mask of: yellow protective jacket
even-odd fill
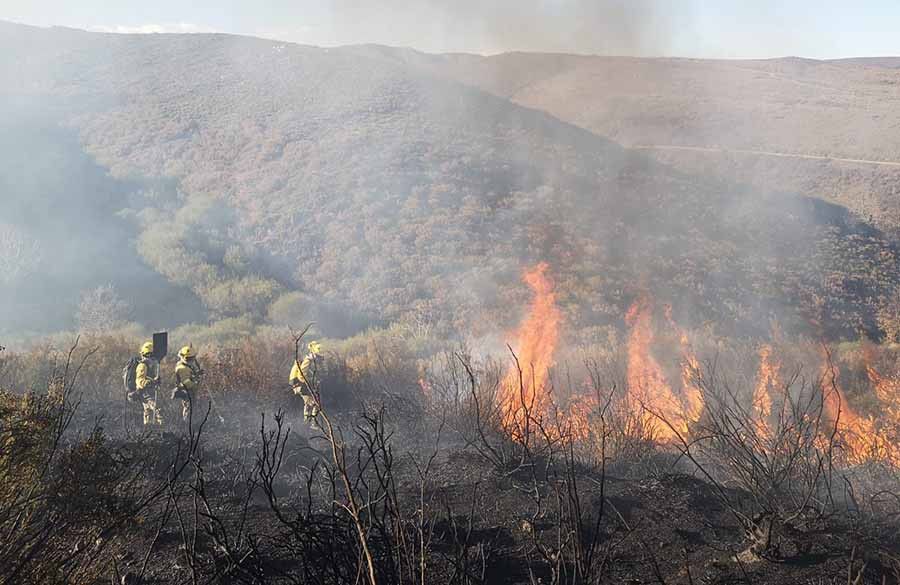
[[[311,382],[313,373],[314,357],[308,354],[302,361],[302,363],[299,363],[295,360],[290,374],[289,381],[293,388],[304,384],[308,381]]]
[[[193,392],[197,389],[199,380],[198,379],[197,373],[190,363],[184,360],[179,360],[176,366],[175,372],[176,382],[178,386],[188,391]]]
[[[137,391],[143,391],[149,388],[159,380],[159,364],[155,359],[149,358],[142,358],[136,369],[136,378],[135,383]]]

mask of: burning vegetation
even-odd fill
[[[797,416],[795,400],[820,403],[822,421],[817,439],[822,446],[834,438],[840,445],[846,462],[853,465],[875,460],[900,463],[888,433],[896,421],[898,390],[897,383],[880,375],[872,364],[871,347],[863,352],[865,373],[878,399],[879,418],[859,415],[849,402],[840,383],[840,373],[824,343],[818,351],[816,396],[796,396],[791,393],[799,378],[788,372],[775,344],[760,343],[756,352],[756,371],[752,379],[752,392],[746,403],[746,430],[756,436],[764,450],[777,450],[777,431]],[[657,319],[654,303],[648,295],[639,295],[623,318],[627,327],[625,391],[612,396],[611,401],[621,397],[659,445],[671,444],[690,436],[702,419],[706,404],[701,388],[706,370],[694,352],[687,332],[678,326],[672,316],[671,306],[663,307],[662,318]],[[600,405],[597,396],[589,392],[568,396],[568,409],[562,408],[552,382],[556,355],[563,325],[549,265],[542,263],[524,272],[523,279],[534,295],[527,316],[510,341],[510,347],[515,361],[502,382],[500,397],[504,425],[512,438],[521,438],[522,429],[531,417],[537,421],[552,420],[580,440],[591,435],[590,413]],[[677,367],[680,375],[674,378],[667,376],[656,355],[658,324],[667,329],[666,334],[677,339],[679,355]],[[579,388],[590,388],[586,382]]]
[[[660,164],[643,149],[630,149],[535,109],[455,80],[459,70],[529,58],[516,54],[490,60],[414,55],[373,47],[323,50],[222,35],[131,37],[31,29],[0,23],[0,44],[11,56],[10,89],[26,105],[0,113],[0,164],[15,186],[0,212],[0,334],[16,351],[0,350],[0,585],[85,583],[394,584],[706,585],[828,583],[900,585],[900,349],[889,342],[900,338],[899,264],[893,239],[838,205],[774,192],[763,195]],[[203,365],[186,405],[168,398],[175,364],[162,361],[158,428],[140,427],[141,408],[122,396],[121,371],[157,318]],[[552,57],[543,64],[554,81],[561,63],[574,75],[590,58]],[[517,65],[503,85],[532,88],[544,81],[512,79],[535,68]],[[293,333],[314,320],[322,352]],[[776,64],[753,64],[741,73],[769,72]],[[38,79],[23,64],[44,65]],[[82,217],[78,238],[67,232]]]
[[[555,405],[549,381],[549,377],[558,344],[562,316],[557,304],[552,281],[547,273],[549,268],[544,262],[525,272],[522,279],[532,291],[533,298],[526,318],[516,333],[511,345],[516,364],[505,377],[501,390],[500,400],[504,413],[504,425],[516,430],[526,424],[529,416],[545,417]]]
[[[552,266],[542,262],[523,271],[522,284],[531,295],[519,327],[509,334],[506,356],[477,355],[465,347],[416,354],[420,338],[398,330],[331,344],[310,387],[322,410],[321,431],[299,428],[300,408],[281,384],[300,339],[256,338],[237,348],[201,349],[210,390],[198,397],[197,420],[156,433],[139,432],[136,411],[117,398],[107,376],[129,342],[96,334],[65,353],[39,347],[30,352],[0,353],[3,386],[32,387],[30,394],[1,393],[3,489],[0,528],[14,537],[0,549],[0,583],[189,581],[243,583],[557,583],[686,582],[702,573],[708,583],[753,582],[791,583],[827,575],[900,582],[893,494],[900,494],[892,364],[886,351],[871,344],[847,349],[805,340],[711,340],[679,325],[671,306],[638,293],[623,316],[621,334],[592,350],[572,352]],[[868,388],[877,403],[860,401]]]

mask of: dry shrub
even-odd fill
[[[43,387],[53,371],[58,352],[47,342],[22,352],[6,352],[2,383],[3,388],[16,389],[22,392]]]
[[[88,352],[94,352],[90,359],[85,362],[79,374],[78,399],[85,401],[122,400],[124,395],[121,376],[123,367],[130,357],[136,354],[141,339],[114,335],[82,336],[75,352],[72,357],[78,360]],[[7,362],[1,373],[3,377],[0,381],[5,387],[22,391],[44,388],[69,355],[58,344],[47,342],[21,352],[13,352],[6,358]],[[67,347],[72,344],[69,338],[62,343]]]
[[[419,364],[420,356],[416,351],[415,343],[394,330],[373,330],[334,344],[334,353],[326,363],[323,381],[323,398],[326,402],[331,401],[334,406],[343,405],[368,406],[373,408],[383,404],[387,407],[390,416],[414,417],[421,413],[422,391],[419,382],[421,375]]]
[[[324,407],[336,413],[360,407],[364,404],[384,404],[389,406],[391,414],[406,413],[419,392],[417,364],[400,340],[378,335],[363,336],[340,342],[325,341],[324,357],[316,374]],[[205,373],[203,386],[220,398],[228,400],[259,399],[267,403],[283,404],[294,399],[287,379],[294,359],[303,357],[305,350],[303,343],[296,349],[290,335],[278,335],[273,333],[256,336],[243,341],[238,346],[209,348],[201,351],[200,360]]]
[[[644,468],[638,464],[646,461],[657,453],[657,439],[661,422],[654,419],[631,394],[627,373],[627,359],[625,345],[615,336],[609,335],[606,344],[591,344],[574,353],[583,366],[576,370],[575,379],[585,378],[587,382],[580,391],[582,396],[589,397],[591,407],[588,417],[590,432],[580,446],[583,459],[597,463],[596,459],[602,450],[609,465],[624,463],[623,471],[642,473]]]
[[[426,408],[433,418],[444,420],[447,426],[466,445],[474,449],[499,469],[507,470],[522,464],[522,455],[538,455],[556,449],[558,444],[571,440],[579,462],[593,468],[612,462],[628,462],[635,471],[635,465],[657,454],[656,439],[660,422],[656,421],[629,395],[620,352],[606,348],[601,351],[584,350],[575,354],[584,361],[582,366],[551,373],[545,387],[539,391],[551,393],[552,399],[546,412],[535,412],[527,405],[522,405],[523,419],[511,423],[504,414],[508,406],[500,403],[501,390],[514,361],[486,357],[478,359],[462,346],[458,351],[443,353],[431,360],[420,382]]]
[[[79,374],[79,382],[78,387],[81,400],[89,401],[93,400],[100,401],[114,400],[119,401],[124,400],[124,391],[122,383],[122,368],[131,357],[137,354],[137,350],[142,340],[137,338],[114,336],[92,336],[82,338],[81,345],[86,348],[96,349],[94,355],[87,361]]]
[[[137,487],[143,474],[143,462],[152,458],[139,447],[130,452],[110,448],[101,430],[97,426],[85,437],[71,436],[68,430],[78,405],[72,399],[75,379],[92,353],[83,353],[77,360],[74,346],[62,364],[50,373],[45,393],[19,395],[0,390],[0,535],[0,583],[45,584],[49,583],[96,582],[107,576],[116,533],[139,511]]]
[[[259,400],[278,403],[292,399],[288,377],[296,352],[290,334],[264,333],[230,345],[211,345],[199,348],[199,360],[204,371],[202,392],[214,395],[216,400]],[[375,383],[384,392],[393,392],[402,378],[408,387],[415,367],[406,367],[393,349],[381,352],[364,344],[351,347],[349,351],[342,348],[327,350],[321,374],[324,400],[333,406],[359,403],[362,397],[356,387]],[[79,377],[79,399],[86,402],[116,400],[123,400],[122,369],[128,359],[136,355],[142,339],[117,336],[93,336],[82,338],[80,346],[95,351],[92,359],[85,363]],[[48,342],[20,352],[5,352],[0,381],[4,386],[22,391],[45,387],[67,354]],[[172,380],[175,359],[171,354],[178,349],[172,345],[169,358],[162,365],[163,388],[168,389]],[[89,350],[76,351],[76,359]]]
[[[240,342],[237,346],[208,348],[201,353],[199,359],[205,373],[202,385],[209,391],[219,393],[228,398],[238,398],[244,396],[249,396],[267,400],[276,399],[290,394],[288,376],[294,356],[294,348],[289,336],[283,339],[254,337]]]
[[[601,413],[601,407],[596,408],[591,418],[592,432],[589,451],[586,456],[596,455],[600,453],[599,444],[605,443],[605,454],[609,464],[625,463],[632,467],[632,471],[637,470],[635,464],[648,460],[657,450],[658,427],[638,403],[628,397],[627,392],[623,392],[621,396],[612,396],[607,409]]]
[[[680,436],[676,446],[716,488],[716,493],[747,531],[750,546],[743,554],[748,558],[784,559],[804,554],[802,532],[837,514],[841,487],[835,472],[839,464],[839,434],[836,420],[831,420],[825,405],[827,398],[834,390],[815,356],[816,349],[812,344],[798,342],[778,353],[778,376],[770,395],[771,415],[763,417],[753,403],[757,380],[741,368],[743,358],[733,361],[737,354],[724,354],[724,360],[711,359],[694,369],[693,377],[705,400],[705,411],[688,436]]]
[[[388,330],[373,330],[342,341],[324,340],[325,356],[318,374],[324,404],[334,411],[386,404],[390,415],[414,416],[420,412],[421,391],[418,385],[420,340],[409,338],[401,327]],[[255,334],[231,343],[198,342],[182,331],[170,335],[170,356],[162,363],[163,393],[172,387],[176,351],[180,345],[194,342],[204,374],[200,398],[212,396],[214,400],[242,402],[258,400],[280,406],[296,402],[287,380],[296,351],[291,332],[265,328]],[[97,350],[80,374],[79,398],[87,402],[120,401],[124,398],[121,376],[122,369],[128,359],[136,355],[143,338],[118,334],[83,336],[79,347]],[[18,352],[4,352],[4,362],[0,374],[0,384],[21,391],[45,387],[52,374],[66,354],[57,348],[69,344],[72,340],[60,337]],[[301,359],[305,351],[305,338],[299,350]],[[88,349],[79,349],[76,358]]]
[[[48,447],[49,433],[57,415],[56,405],[48,396],[37,396],[33,394],[17,395],[7,391],[0,391],[0,421],[2,421],[0,449],[0,499],[6,503],[21,490],[20,483],[31,484],[37,477],[41,469],[42,456]]]
[[[504,435],[499,397],[500,389],[504,376],[504,372],[500,363],[490,358],[476,360],[464,346],[457,351],[447,352],[434,358],[426,369],[420,383],[424,403],[432,416],[445,418],[448,426],[463,440],[470,444],[479,442],[481,433],[496,438]]]

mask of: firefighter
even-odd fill
[[[161,414],[157,404],[157,392],[160,381],[159,374],[159,362],[154,356],[154,347],[152,341],[143,344],[140,350],[141,357],[136,369],[135,385],[143,406],[143,425],[149,425],[154,424],[163,425]]]
[[[318,342],[312,341],[307,346],[308,352],[301,362],[295,359],[290,375],[289,381],[295,395],[302,396],[304,403],[304,420],[313,430],[319,430],[317,419],[319,411],[318,399],[313,390],[316,386],[317,369],[322,348]]]
[[[175,373],[176,386],[171,395],[172,399],[180,398],[182,403],[182,415],[185,422],[190,420],[192,409],[192,405],[196,397],[200,379],[203,373],[196,358],[196,352],[190,344],[179,351],[179,360],[176,366]]]

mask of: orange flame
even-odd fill
[[[782,385],[780,363],[772,360],[773,347],[769,345],[763,345],[758,352],[760,361],[757,376],[757,381],[752,400],[754,419],[753,423],[759,435],[763,438],[768,439],[774,436],[770,420],[773,402],[772,391]]]
[[[501,387],[500,401],[504,425],[509,429],[519,428],[528,423],[528,416],[536,418],[546,413],[552,401],[547,384],[559,336],[559,326],[563,317],[556,305],[556,296],[552,282],[547,275],[548,264],[540,263],[523,275],[523,280],[531,289],[534,295],[530,307],[528,316],[515,335],[514,349],[522,371],[512,369],[507,375]]]
[[[665,310],[665,315],[669,325],[672,329],[678,332],[682,355],[681,369],[682,399],[686,417],[692,421],[698,421],[704,408],[704,402],[702,393],[694,383],[694,373],[700,370],[699,361],[694,352],[686,332],[678,327],[672,316],[672,308],[669,304]]]
[[[864,342],[863,347],[863,358],[868,379],[891,422],[895,424],[900,423],[900,384],[897,380],[883,376],[874,366],[875,359],[874,350],[870,344]]]
[[[705,405],[701,391],[696,386],[693,381],[693,377],[695,372],[699,371],[699,362],[693,352],[686,334],[682,333],[680,339],[684,356],[682,367],[682,382],[684,394],[686,413],[689,419],[696,422],[700,417],[703,411]]]
[[[822,369],[823,391],[823,408],[825,416],[834,424],[836,421],[839,437],[845,448],[848,463],[858,464],[873,458],[890,457],[887,448],[888,442],[881,438],[875,427],[874,418],[861,416],[854,411],[847,400],[839,381],[839,370],[833,366],[826,353]],[[877,374],[867,363],[867,369],[873,374]],[[830,433],[831,428],[823,431]]]
[[[896,442],[889,439],[886,435],[883,428],[879,431],[874,429],[875,425],[874,419],[870,417],[860,421],[849,419],[846,424],[848,430],[846,434],[852,438],[857,436],[857,441],[862,441],[862,446],[856,449],[859,461],[869,458],[886,458],[896,465],[900,465],[900,450],[895,446]],[[882,411],[889,424],[895,428],[900,420],[900,384],[897,380],[883,376],[874,366],[875,358],[874,349],[870,343],[863,343],[862,354],[868,380],[881,404]],[[842,419],[848,419],[846,413],[842,411]],[[847,402],[842,400],[843,405]]]
[[[626,315],[626,322],[631,328],[627,344],[628,391],[636,403],[645,405],[650,412],[643,413],[644,423],[656,429],[658,438],[662,441],[674,441],[677,437],[677,433],[685,433],[688,429],[688,421],[679,401],[666,380],[661,367],[650,351],[655,337],[652,320],[652,305],[646,297],[640,297],[632,305]]]
[[[568,410],[565,420],[565,429],[572,438],[576,440],[586,440],[592,436],[593,429],[591,425],[591,414],[597,410],[598,401],[595,395],[585,394],[574,398],[570,401]]]

